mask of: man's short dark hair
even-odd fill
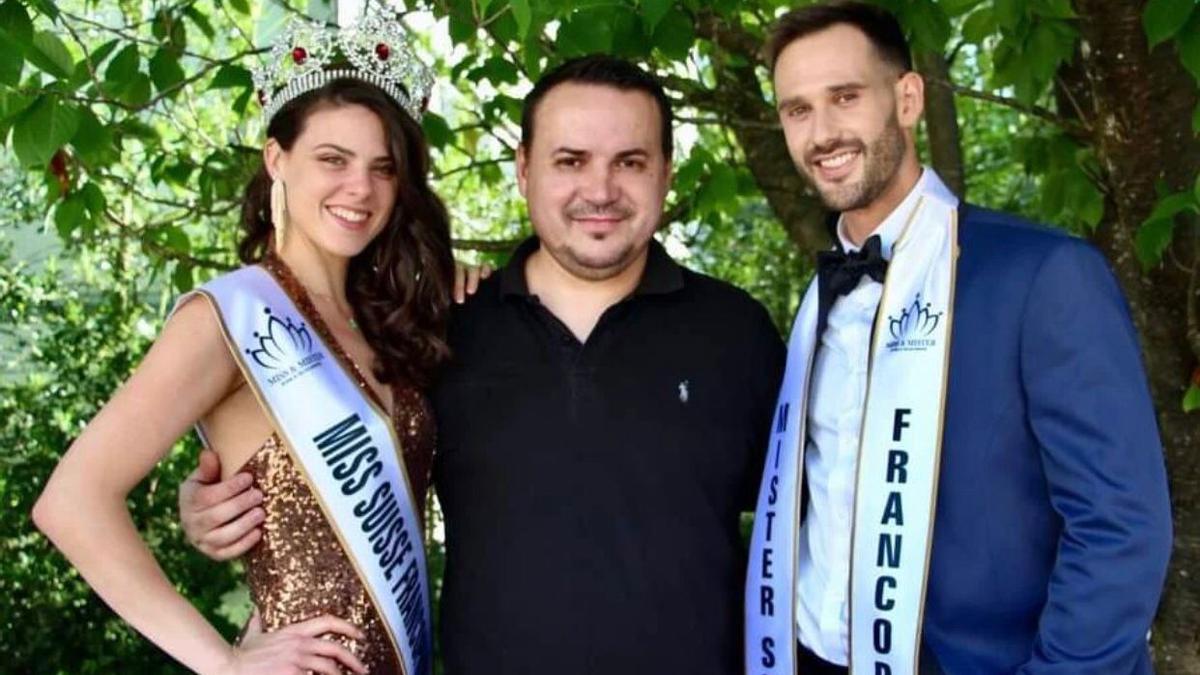
[[[657,78],[634,63],[612,56],[601,54],[593,54],[569,60],[542,75],[525,98],[523,104],[521,128],[521,143],[526,149],[530,148],[533,141],[537,107],[548,92],[558,85],[569,83],[588,84],[612,87],[622,91],[641,91],[651,96],[659,107],[661,127],[661,146],[665,158],[671,159],[673,147],[672,133],[673,115],[671,104]]]
[[[850,25],[863,33],[874,46],[882,59],[905,72],[913,70],[911,54],[907,40],[897,19],[885,9],[862,2],[852,1],[836,1],[794,9],[778,19],[773,27],[765,49],[766,61],[773,72],[780,53],[793,41],[841,24]]]

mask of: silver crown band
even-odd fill
[[[316,90],[337,79],[348,78],[364,81],[381,89],[397,102],[413,119],[419,122],[423,113],[420,101],[411,101],[402,88],[378,75],[348,68],[317,71],[306,74],[293,79],[273,96],[269,100],[263,111],[264,119],[270,121],[285,104],[305,93]]]
[[[341,78],[356,79],[378,87],[397,102],[413,119],[419,121],[423,114],[434,82],[432,72],[419,59],[410,47],[408,37],[399,21],[383,15],[382,11],[372,11],[368,2],[368,11],[357,23],[344,27],[329,27],[304,19],[292,18],[270,50],[268,65],[254,70],[253,77],[263,109],[264,119],[268,124],[284,105],[299,96]]]

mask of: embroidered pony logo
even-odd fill
[[[932,304],[927,302],[922,304],[919,292],[910,306],[902,310],[898,317],[888,315],[888,329],[893,340],[887,343],[887,348],[892,351],[920,351],[933,346],[936,340],[930,337],[938,327],[945,312],[931,312]]]
[[[272,313],[271,308],[265,308],[264,312],[268,317],[264,333],[256,332],[252,335],[257,342],[257,347],[244,350],[252,359],[262,367],[271,370],[284,370],[303,365],[314,352],[314,345],[312,337],[306,325],[302,322],[293,323],[291,318],[280,319]]]

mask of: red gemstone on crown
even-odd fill
[[[383,43],[378,43],[375,47],[375,53],[380,60],[385,61],[390,57],[390,49],[387,44]]]
[[[307,51],[302,47],[295,47],[292,51],[292,57],[294,62],[298,65],[302,65],[307,60],[308,56]]]

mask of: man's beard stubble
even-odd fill
[[[816,147],[806,153],[803,165],[796,167],[818,193],[822,201],[828,209],[838,212],[857,210],[869,205],[881,195],[897,174],[904,156],[905,140],[897,119],[892,116],[876,139],[869,144],[864,144],[857,139],[849,140],[839,140],[826,146]],[[863,176],[857,183],[838,185],[824,189],[814,180],[809,168],[812,164],[810,158],[818,154],[827,155],[842,148],[859,150],[863,163]]]
[[[641,251],[633,242],[612,251],[602,258],[583,255],[566,243],[551,247],[543,242],[543,246],[559,265],[577,278],[599,281],[617,276],[638,258]],[[566,208],[565,216],[570,219],[592,216],[609,216],[624,219],[631,218],[635,213],[633,208],[620,202],[599,205],[581,201]]]

